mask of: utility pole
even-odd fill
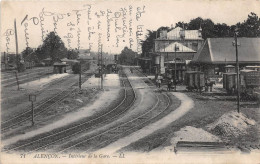
[[[177,68],[176,63],[177,65],[176,61],[176,57],[177,45],[175,43],[175,68],[174,81],[175,88],[174,89],[176,93],[176,86],[177,84],[176,77],[177,69],[176,71]]]
[[[169,62],[168,51],[167,54],[167,64],[168,72],[170,70],[169,66]]]
[[[158,33],[157,35],[158,31],[156,31],[156,39],[154,41],[154,52],[157,52],[156,54],[156,58],[157,60],[157,56],[158,51],[156,51],[156,41],[157,37]],[[158,78],[160,70],[160,61],[159,62],[159,66],[157,66],[157,68],[155,77],[155,79],[157,75],[157,79]],[[160,60],[160,56],[159,59]],[[159,49],[159,51],[160,51],[160,50]]]
[[[238,49],[237,45],[238,47],[237,41],[237,37],[238,29],[236,28],[234,33],[235,35],[235,40],[236,54],[236,65],[237,79],[237,110],[239,114],[240,110],[240,87],[239,78],[240,80],[239,75],[239,68],[238,53]]]
[[[81,61],[79,61],[79,88],[81,91]]]
[[[17,35],[16,22],[16,18],[14,21],[15,37],[16,51],[16,59],[17,67],[17,71],[19,71],[19,67],[18,54],[18,42]]]
[[[101,89],[103,89],[103,62],[102,49],[103,44],[101,44]]]
[[[81,60],[79,58],[79,89],[80,91],[78,92],[81,92]],[[79,55],[79,48],[78,50],[78,57]]]
[[[7,64],[6,60],[7,56],[6,58],[6,52],[4,52],[4,59],[5,71],[6,69],[6,64]]]

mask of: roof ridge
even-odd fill
[[[167,52],[165,51],[161,51],[162,49],[171,48],[172,45],[176,44],[180,47],[184,47],[182,49],[182,51],[176,51],[179,52],[197,52],[192,49],[176,41],[174,42],[173,42],[169,44],[164,48],[160,48],[159,51],[162,52]],[[169,50],[168,52],[170,52]]]
[[[210,54],[211,62],[214,61],[213,55],[214,56],[212,53],[211,46],[211,41],[210,43],[211,38],[206,39],[208,40],[209,52]]]

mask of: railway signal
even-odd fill
[[[31,101],[32,107],[32,127],[34,124],[34,109],[33,102],[36,101],[36,95],[30,94],[29,97],[29,101]]]

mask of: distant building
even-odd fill
[[[202,32],[201,34],[202,30],[201,29],[197,30],[185,30],[179,27],[177,27],[168,32],[166,31],[161,31],[160,35],[159,37],[155,39],[155,52],[164,52],[164,48],[169,47],[167,46],[171,45],[176,42],[182,44],[183,46],[196,52],[199,50],[203,43]],[[169,49],[169,51],[174,51],[174,49]]]
[[[55,62],[53,65],[53,73],[55,74],[59,74],[66,73],[67,68],[65,68],[69,65],[63,62]]]
[[[15,52],[9,52],[8,54],[4,52],[1,52],[1,70],[17,69],[17,57]]]
[[[187,68],[186,67],[186,63],[187,63],[192,60],[194,56],[201,47],[204,41],[201,34],[202,30],[201,29],[197,30],[185,30],[179,27],[177,27],[168,32],[166,31],[162,31],[160,32],[160,36],[154,40],[155,44],[154,52],[153,52],[151,56],[153,56],[151,62],[150,67],[155,68],[154,73],[158,73],[159,72],[162,74],[167,73],[170,77],[174,77],[175,69],[175,59],[176,61],[176,66],[177,64],[176,71],[178,80],[182,81],[184,78],[184,74]]]
[[[83,60],[92,60],[93,58],[90,54],[90,50],[88,49],[80,49],[79,52],[78,59]]]
[[[234,38],[208,38],[202,46],[201,48],[196,54],[191,62],[193,69],[205,72],[206,77],[214,77],[218,76],[225,71],[225,65],[231,65],[235,66],[236,62],[236,52],[234,44]],[[248,66],[255,66],[260,65],[260,38],[238,38],[238,57],[240,68]]]

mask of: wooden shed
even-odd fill
[[[61,62],[63,63],[59,63],[57,62],[53,64],[53,73],[55,74],[59,74],[66,73],[66,68],[68,65],[68,64]]]

